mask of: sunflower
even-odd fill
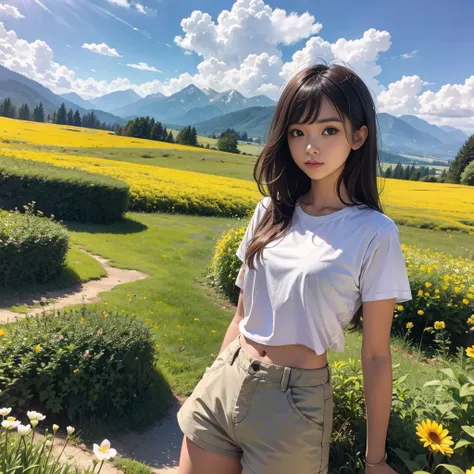
[[[452,436],[447,436],[449,432],[447,429],[443,429],[443,425],[429,419],[427,419],[416,425],[416,430],[421,442],[424,443],[424,447],[430,447],[435,452],[440,452],[444,455],[449,455],[453,454],[453,449],[449,446],[455,443],[452,440]]]

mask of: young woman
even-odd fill
[[[227,331],[219,355],[205,373],[178,413],[178,422],[184,435],[180,459],[179,474],[312,474],[328,472],[330,440],[333,424],[333,395],[326,349],[344,352],[344,329],[350,322],[353,330],[360,326],[363,313],[363,341],[361,351],[367,419],[367,440],[364,460],[368,474],[391,474],[395,472],[386,462],[385,446],[392,398],[392,374],[390,335],[395,303],[412,299],[407,273],[396,224],[383,213],[377,186],[378,155],[375,106],[368,88],[354,72],[343,66],[318,64],[296,73],[288,82],[277,104],[267,142],[255,165],[254,175],[261,193],[267,184],[269,194],[259,201],[237,251],[238,258],[243,262],[236,284],[241,288],[236,314]]]

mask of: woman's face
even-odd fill
[[[343,125],[336,110],[324,96],[321,102],[320,112],[316,122],[312,124],[289,124],[287,131],[288,142],[291,155],[297,166],[307,174],[312,180],[320,180],[334,173],[340,174],[352,148],[355,149],[361,146],[366,139],[367,127],[363,126],[354,138],[353,144],[348,142]],[[350,121],[344,116],[346,129],[349,137],[353,135],[352,127]],[[305,162],[309,159],[324,163],[320,166],[308,166]]]

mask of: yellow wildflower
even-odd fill
[[[421,316],[424,315],[424,311],[423,310],[419,310],[418,309],[417,314]]]
[[[416,425],[416,430],[421,442],[424,443],[424,447],[430,447],[433,452],[440,452],[441,454],[450,456],[455,451],[449,446],[455,443],[452,440],[452,436],[448,436],[448,429],[443,429],[443,425],[429,419],[427,419]]]
[[[434,325],[435,329],[444,329],[445,327],[445,322],[443,321],[435,321]]]
[[[415,325],[411,322],[409,322],[406,324],[406,328],[409,329],[413,328],[414,326]]]

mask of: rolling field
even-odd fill
[[[153,210],[155,203],[166,198],[181,201],[210,198],[219,199],[226,205],[235,202],[249,210],[260,197],[252,175],[255,158],[192,147],[127,137],[115,136],[112,132],[30,122],[0,118],[0,152],[5,156],[44,161],[60,166],[77,168],[113,176],[128,182],[131,186],[132,201],[145,202],[148,209]],[[474,234],[474,187],[447,184],[415,182],[380,178],[381,197],[386,213],[398,223],[409,226]]]

